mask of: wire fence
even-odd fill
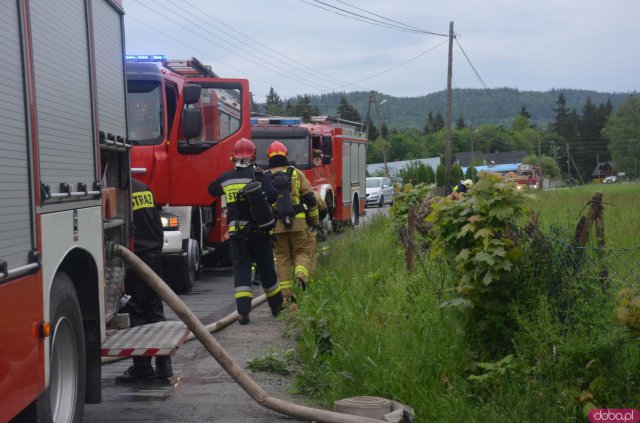
[[[568,225],[564,229],[559,227],[550,228],[550,234],[544,234],[542,246],[547,252],[546,256],[557,274],[563,280],[570,279],[578,281],[582,284],[616,291],[626,287],[640,293],[640,246],[633,248],[611,248],[598,246],[597,235],[590,233],[586,245],[582,245],[574,240]],[[398,237],[406,252],[408,272],[412,272],[416,269],[422,273],[427,280],[439,283],[441,287],[440,292],[444,289],[444,276],[450,271],[450,264],[442,260],[435,260],[429,257],[430,241],[414,230],[413,217],[411,211],[407,218],[407,224],[398,230]],[[567,214],[572,216],[576,215],[577,210],[570,210]]]

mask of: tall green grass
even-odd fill
[[[631,340],[623,328],[612,324],[614,298],[607,293],[577,284],[569,312],[560,317],[545,295],[527,301],[527,306],[511,309],[520,329],[512,339],[514,360],[507,368],[496,368],[490,362],[484,369],[465,338],[463,313],[456,307],[441,307],[444,302],[458,297],[454,289],[457,282],[446,264],[433,262],[423,257],[422,266],[417,265],[413,274],[408,275],[405,269],[405,252],[387,218],[379,217],[369,225],[331,242],[326,254],[320,258],[317,279],[300,297],[300,308],[294,319],[299,331],[298,355],[303,367],[296,376],[297,391],[316,397],[331,408],[335,400],[351,396],[372,395],[393,399],[414,407],[418,422],[542,422],[583,421],[585,407],[640,407],[640,354],[637,342]],[[469,380],[470,375],[480,375],[480,381]],[[529,282],[534,287],[539,282],[532,278]]]
[[[640,247],[640,237],[637,229],[640,225],[640,184],[635,183],[627,184],[593,184],[570,189],[563,189],[544,191],[535,194],[535,199],[531,202],[530,207],[541,212],[540,223],[546,227],[553,224],[573,228],[575,227],[582,212],[588,210],[588,203],[595,192],[599,191],[603,192],[605,227],[605,240],[608,246],[614,248],[629,248]]]

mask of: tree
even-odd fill
[[[522,159],[522,164],[529,164],[541,167],[544,178],[557,179],[561,174],[559,167],[552,157],[542,155],[539,161],[537,155],[529,155]]]
[[[528,120],[532,117],[525,106],[522,106],[521,111],[520,109],[519,115],[524,117]]]
[[[637,163],[640,158],[640,100],[635,96],[631,96],[623,103],[619,107],[617,111],[611,114],[603,131],[604,135],[609,142],[609,149],[616,166],[616,170],[625,172],[637,179]]]
[[[311,99],[309,95],[306,94],[298,98],[298,102],[291,108],[290,115],[302,117],[304,121],[309,122],[312,115],[319,115],[319,111],[317,106],[311,106]]]
[[[436,169],[436,185],[440,187],[444,186],[445,182],[445,176],[446,170],[444,165],[443,164],[439,164]]]
[[[268,115],[276,116],[283,115],[285,110],[284,109],[283,101],[280,97],[276,92],[272,86],[269,92],[266,97],[265,108]]]
[[[434,128],[435,124],[435,120],[432,113],[430,112],[429,111],[427,118],[423,131],[424,134],[431,134],[435,132],[433,128]]]
[[[512,130],[519,132],[520,132],[528,128],[529,128],[529,121],[527,117],[521,114],[519,114],[515,116],[515,117],[512,124]]]
[[[465,128],[466,127],[464,119],[462,116],[460,116],[457,121],[456,124],[456,129],[461,130]]]
[[[441,113],[439,112],[438,112],[435,117],[434,130],[433,132],[436,132],[441,130],[444,129],[445,125],[445,122],[443,117]]]
[[[382,123],[380,131],[382,138],[388,138],[390,132],[388,126],[387,127],[386,123]]]
[[[369,131],[368,135],[368,139],[371,140],[376,140],[379,136],[379,132],[373,120],[367,120],[369,121],[365,121],[364,125],[365,131],[368,126],[368,131]]]
[[[464,179],[464,174],[460,165],[456,164],[454,164],[451,168],[451,176],[452,182],[454,185],[459,181]]]
[[[359,113],[352,105],[348,103],[347,99],[343,96],[340,100],[339,106],[337,108],[337,113],[340,118],[351,121],[355,122],[359,122],[362,120]]]

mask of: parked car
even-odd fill
[[[367,206],[373,205],[377,205],[378,207],[382,207],[386,204],[393,204],[393,187],[390,178],[384,177],[371,177],[366,179],[366,202]]]
[[[607,184],[608,183],[616,183],[617,181],[617,177],[615,176],[609,176],[604,178],[603,183]]]

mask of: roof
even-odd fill
[[[523,158],[528,155],[526,151],[517,151],[497,153],[485,153],[478,151],[476,152],[459,152],[454,155],[454,162],[458,162],[461,167],[468,167],[473,162],[483,162],[487,165],[494,164],[506,164],[521,163]]]
[[[507,164],[489,165],[478,166],[473,168],[478,172],[483,171],[502,173],[505,172],[516,171],[521,163],[511,163]],[[462,167],[462,171],[466,174],[468,167]]]
[[[595,168],[592,173],[592,177],[598,177],[609,176],[613,175],[615,164],[614,162],[600,162]]]
[[[414,162],[421,162],[427,166],[429,166],[435,171],[437,167],[440,163],[440,157],[435,157],[433,158],[427,158],[401,161],[387,162],[387,167],[388,167],[390,176],[394,176],[397,172]],[[367,171],[371,176],[381,170],[384,170],[384,163],[376,163],[372,164],[367,164]]]

